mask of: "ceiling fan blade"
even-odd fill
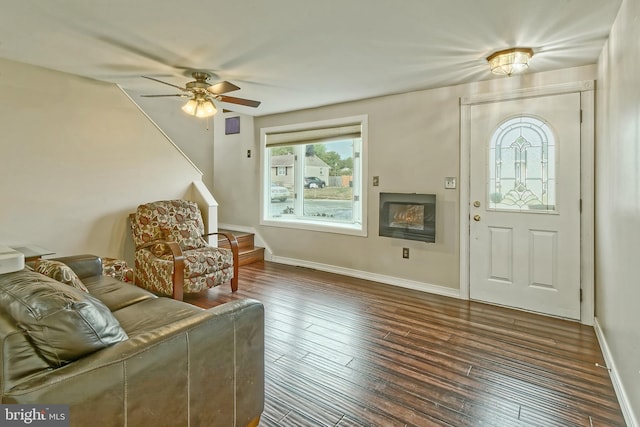
[[[227,96],[223,95],[220,95],[216,97],[219,101],[223,102],[230,103],[247,106],[252,107],[258,107],[261,103],[260,101],[256,101],[245,99]]]
[[[192,95],[184,94],[160,94],[156,95],[139,95],[142,97],[189,97]]]
[[[188,89],[172,84],[155,78],[147,76],[141,76],[144,78],[161,83],[177,88],[183,91],[188,91]]]
[[[218,95],[241,89],[234,84],[227,81],[223,81],[215,84],[207,88],[207,91],[213,94]]]

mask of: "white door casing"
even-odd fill
[[[592,192],[592,133],[591,108],[587,108],[587,129],[579,117],[585,101],[592,103],[593,82],[534,89],[503,95],[486,95],[472,100],[462,99],[461,112],[461,297],[468,298],[591,323],[593,318],[592,279],[592,261],[585,266],[585,259],[592,258],[592,195],[586,197],[586,214],[581,222],[580,204],[581,192]],[[545,132],[551,139],[543,151],[549,154],[547,169],[541,170],[539,165],[546,159],[536,158],[536,169],[524,169],[524,160],[540,153],[540,147],[527,146]],[[588,287],[584,302],[580,302],[581,274],[583,287]],[[540,183],[543,176],[551,179],[541,191]],[[497,149],[493,145],[499,137],[504,137]],[[501,182],[499,177],[501,168],[507,170]],[[527,124],[520,123],[523,116],[528,117]],[[557,180],[551,175],[555,166]],[[583,152],[579,149],[582,136]],[[527,185],[535,191],[529,194]]]
[[[470,199],[472,200],[470,230],[470,295],[472,299],[558,316],[576,319],[580,319],[580,93],[571,93],[474,105],[471,109]]]

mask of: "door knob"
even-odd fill
[[[481,206],[481,205],[480,201],[474,201],[473,206],[476,207],[476,208]]]
[[[480,221],[481,218],[480,215],[476,215],[478,214],[474,215],[473,219],[476,221]]]

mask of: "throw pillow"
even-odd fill
[[[59,261],[42,259],[38,259],[35,264],[34,267],[36,271],[57,281],[74,287],[88,293],[89,291],[73,270],[65,264]]]
[[[24,270],[7,279],[0,288],[0,311],[8,313],[29,338],[38,352],[49,365],[55,368],[62,366],[91,353],[129,338],[108,308],[99,300],[89,294],[78,289],[61,283],[39,273]]]

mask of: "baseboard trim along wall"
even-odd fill
[[[596,316],[594,324],[595,333],[603,353],[604,359],[610,375],[615,392],[622,410],[625,421],[628,427],[639,427],[639,423],[634,414],[629,400],[617,370],[603,331],[600,326]]]
[[[314,269],[318,270],[382,283],[444,296],[456,298],[461,298],[459,289],[455,289],[427,283],[410,280],[358,270],[341,267],[309,261],[285,257],[275,256],[270,248],[255,228],[251,227],[228,223],[218,223],[218,229],[232,230],[251,233],[254,234],[256,246],[260,246],[265,248],[265,260],[283,264]]]
[[[459,290],[431,284],[389,276],[341,267],[285,257],[271,256],[269,260],[273,262],[289,265],[315,269],[321,271],[343,275],[356,278],[378,282],[391,285],[455,298],[460,298]]]

